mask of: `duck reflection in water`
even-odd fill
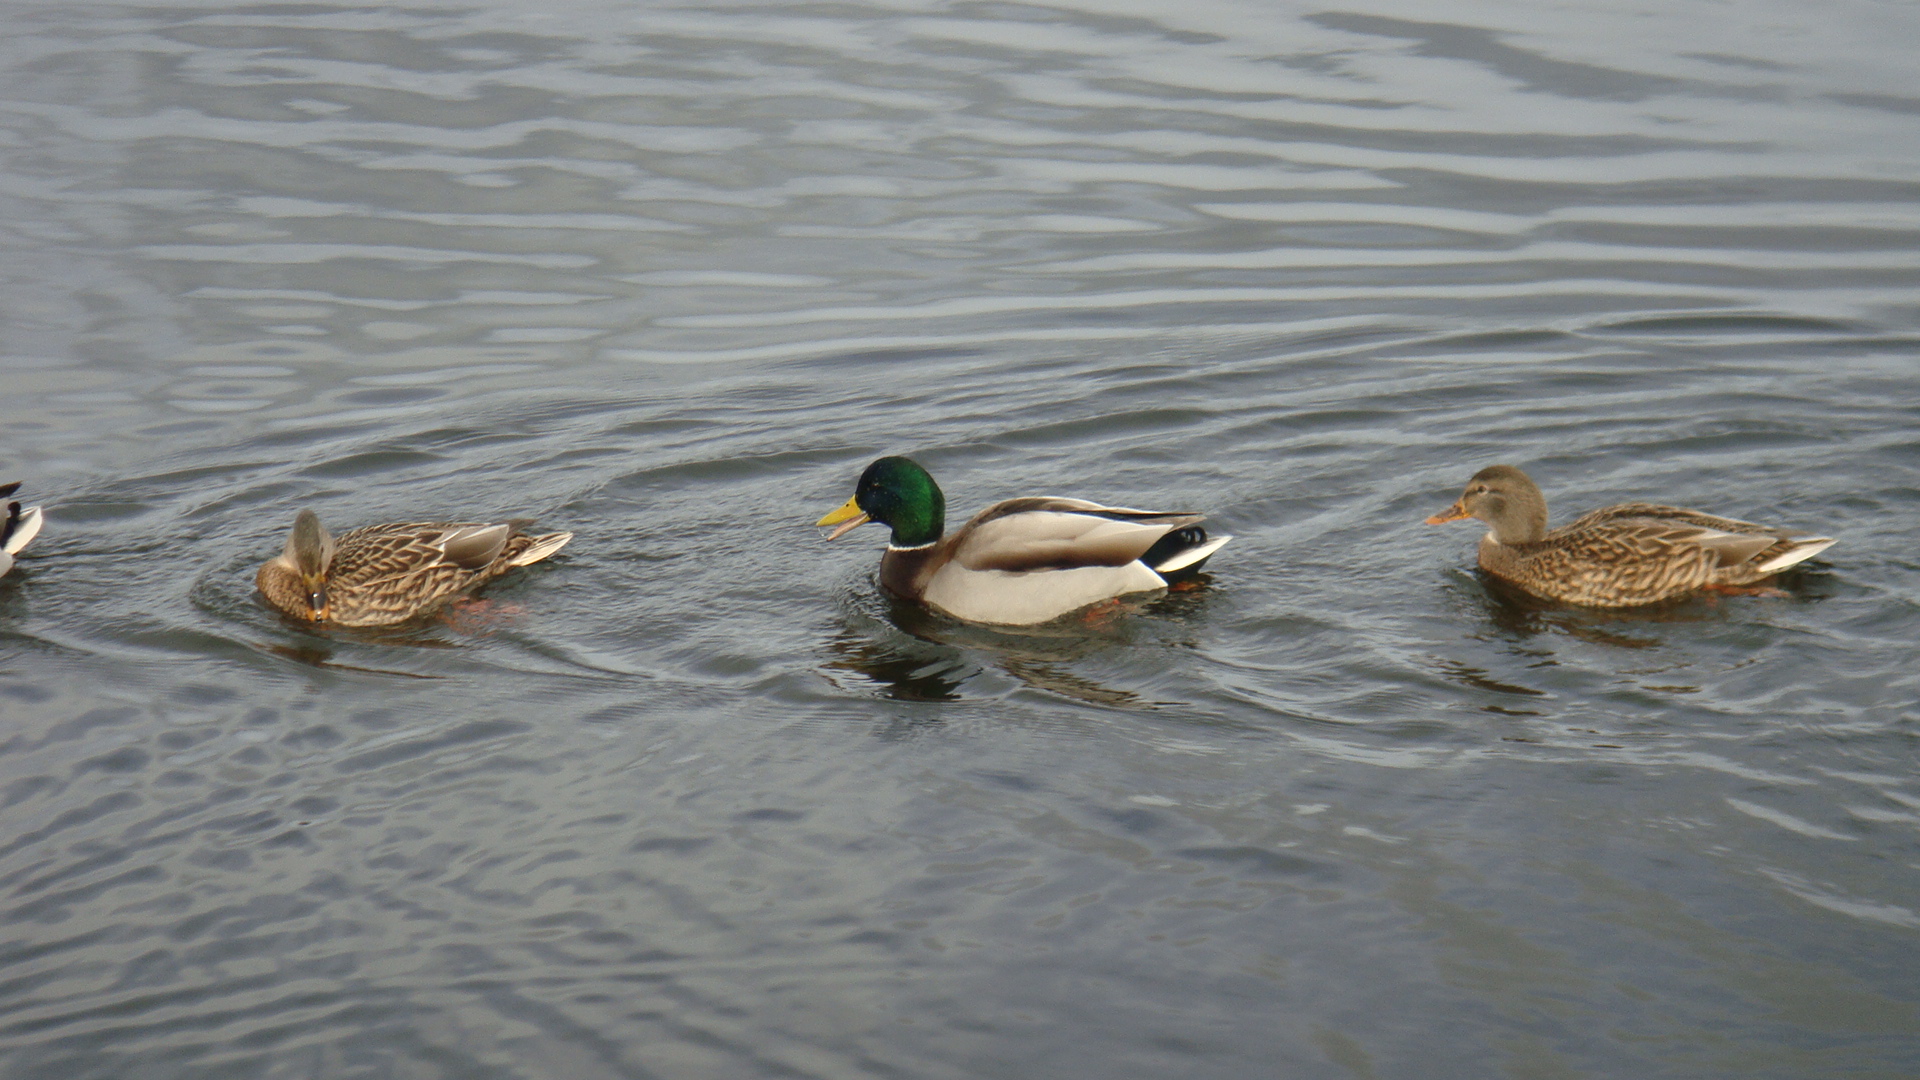
[[[326,626],[323,634],[311,623],[283,616],[283,622],[302,631],[302,641],[294,644],[263,644],[256,646],[264,652],[314,668],[417,679],[440,679],[441,675],[346,663],[335,659],[345,645],[361,644],[380,647],[401,646],[414,649],[447,650],[466,648],[462,642],[444,637],[442,631],[449,629],[465,636],[486,636],[496,624],[506,621],[520,610],[518,605],[471,599],[457,602],[428,619],[389,627],[356,627]],[[466,612],[468,605],[476,606],[477,612]]]
[[[1095,705],[1151,708],[1167,703],[1148,700],[1135,691],[1111,687],[1068,669],[1070,665],[1105,652],[1137,644],[1141,627],[1129,616],[1148,610],[1176,614],[1199,599],[1192,587],[1205,583],[1203,575],[1190,587],[1165,598],[1139,600],[1049,624],[1018,628],[978,626],[938,615],[918,605],[877,592],[850,601],[843,629],[825,644],[832,658],[823,665],[829,679],[842,685],[835,673],[850,673],[894,699],[908,701],[958,701],[962,686],[991,668],[1032,689]]]
[[[317,645],[298,646],[274,644],[258,645],[261,650],[276,656],[315,668],[418,679],[438,679],[444,676],[383,668],[378,668],[342,663],[334,660],[335,650],[329,647]],[[439,643],[438,647],[452,647],[444,643]],[[427,644],[414,642],[409,644]]]

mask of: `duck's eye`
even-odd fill
[[[1485,485],[1480,485],[1473,488],[1475,494],[1486,494],[1490,489]]]

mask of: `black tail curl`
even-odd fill
[[[1167,532],[1141,556],[1140,561],[1157,570],[1159,566],[1185,551],[1204,545],[1208,540],[1208,534],[1201,525],[1193,525]],[[1196,575],[1212,556],[1190,565],[1162,574],[1171,581]]]

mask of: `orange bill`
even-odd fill
[[[1471,516],[1460,501],[1456,502],[1446,510],[1426,518],[1425,523],[1431,525],[1437,525],[1462,520]]]

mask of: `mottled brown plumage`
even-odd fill
[[[310,510],[302,510],[282,554],[262,565],[255,580],[262,595],[274,607],[293,618],[344,626],[378,626],[399,623],[428,612],[506,573],[509,569],[538,562],[558,551],[573,535],[564,532],[535,537],[521,531],[522,521],[498,523],[400,523],[366,526],[333,538]]]
[[[1493,527],[1479,545],[1479,566],[1535,595],[1562,602],[1601,607],[1623,607],[1657,602],[1703,588],[1749,586],[1821,552],[1835,540],[1664,505],[1632,502],[1596,510],[1549,532],[1545,498],[1524,471],[1499,464],[1477,472],[1453,507],[1426,520],[1430,525],[1476,517]]]

